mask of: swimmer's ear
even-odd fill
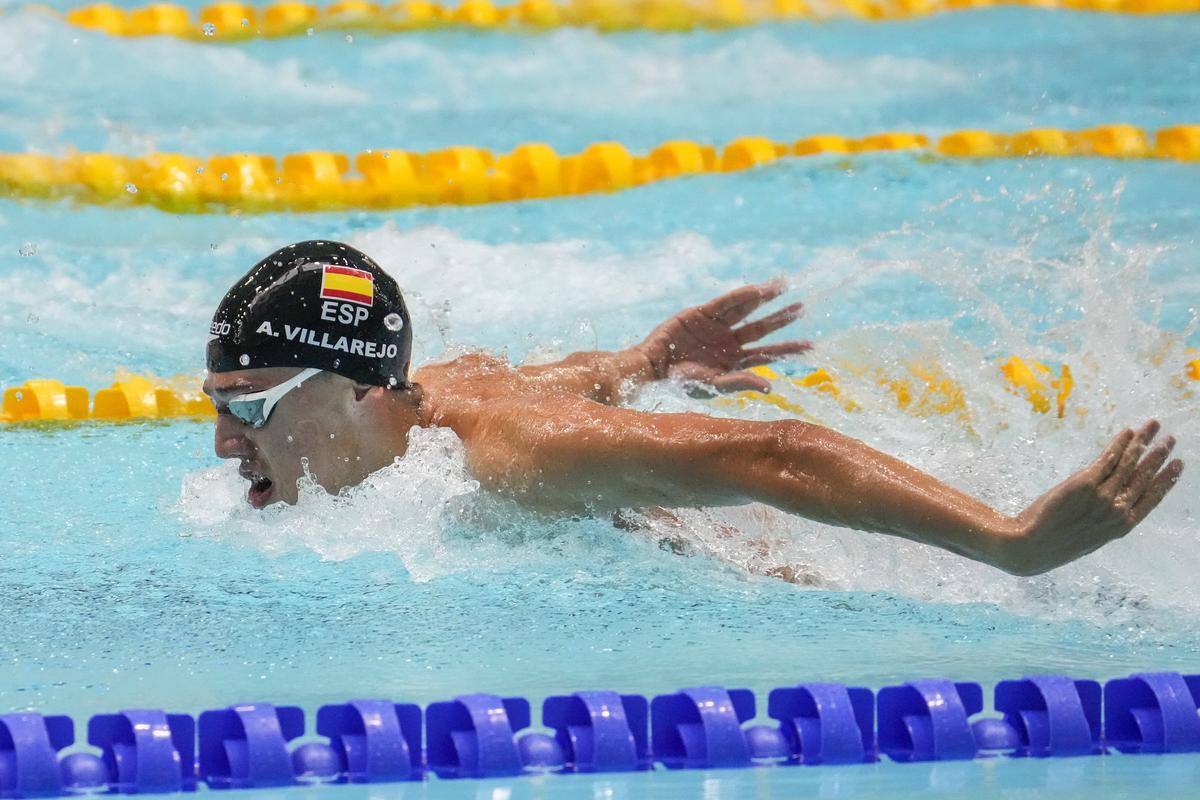
[[[423,395],[421,385],[411,382],[408,387],[402,390],[391,390],[381,386],[353,382],[353,388],[356,401],[362,401],[369,396],[375,398],[394,397],[403,399],[413,405],[419,405]]]
[[[354,382],[353,387],[356,401],[363,401],[374,389],[381,393],[386,390],[382,387],[373,385]]]

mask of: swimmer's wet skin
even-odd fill
[[[1154,509],[1181,478],[1183,463],[1169,458],[1175,443],[1170,435],[1154,445],[1160,427],[1156,420],[1118,434],[1094,462],[1052,489],[1015,517],[1007,516],[905,463],[832,430],[795,420],[768,422],[722,419],[699,414],[656,414],[618,407],[623,387],[672,377],[701,381],[721,391],[770,389],[768,382],[745,369],[811,349],[806,341],[757,346],[753,343],[799,318],[800,303],[746,323],[753,311],[784,292],[778,282],[743,287],[668,319],[637,346],[617,352],[580,352],[553,364],[517,368],[498,358],[476,353],[409,373],[411,351],[410,319],[397,284],[374,261],[346,244],[304,241],[281,249],[258,264],[224,297],[210,328],[206,390],[217,406],[216,451],[221,458],[239,458],[253,507],[295,502],[304,469],[330,493],[355,485],[404,454],[412,426],[449,426],[464,443],[469,469],[482,485],[545,511],[600,514],[633,507],[698,507],[758,502],[832,525],[896,535],[951,551],[1017,575],[1039,574],[1081,557],[1128,533]]]

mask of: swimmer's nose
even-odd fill
[[[215,454],[222,459],[237,458],[250,455],[251,445],[244,435],[244,426],[230,415],[222,414],[217,416],[215,428]]]

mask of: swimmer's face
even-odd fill
[[[241,395],[270,389],[297,375],[302,370],[290,368],[264,368],[210,374],[205,381],[204,390],[213,400],[218,410],[215,434],[215,452],[220,458],[240,460],[240,473],[250,484],[247,501],[257,509],[276,502],[295,503],[298,495],[297,482],[303,475],[306,460],[309,472],[318,484],[333,493],[359,482],[371,471],[361,460],[361,412],[356,401],[356,385],[347,378],[323,371],[285,394],[274,407],[263,427],[255,429],[228,412],[227,403]]]

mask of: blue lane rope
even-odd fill
[[[1050,674],[1002,681],[993,688],[991,713],[985,714],[981,684],[928,678],[873,690],[834,683],[803,683],[769,691],[766,712],[776,724],[747,724],[757,716],[756,696],[750,690],[700,686],[653,697],[600,690],[546,698],[541,709],[543,731],[531,730],[531,707],[526,698],[474,693],[424,707],[370,699],[320,707],[311,733],[301,708],[251,702],[203,712],[197,717],[147,709],[96,715],[88,719],[86,741],[99,755],[76,748],[74,719],[31,712],[0,715],[0,798],[48,797],[86,793],[155,794],[194,791],[202,783],[210,789],[243,789],[319,783],[370,783],[512,776],[524,774],[630,772],[656,768],[691,769],[865,763],[887,758],[898,762],[960,760],[988,757],[1047,757],[1134,753],[1200,752],[1200,676],[1158,671],[1100,682]],[[315,733],[327,741],[292,742]]]

